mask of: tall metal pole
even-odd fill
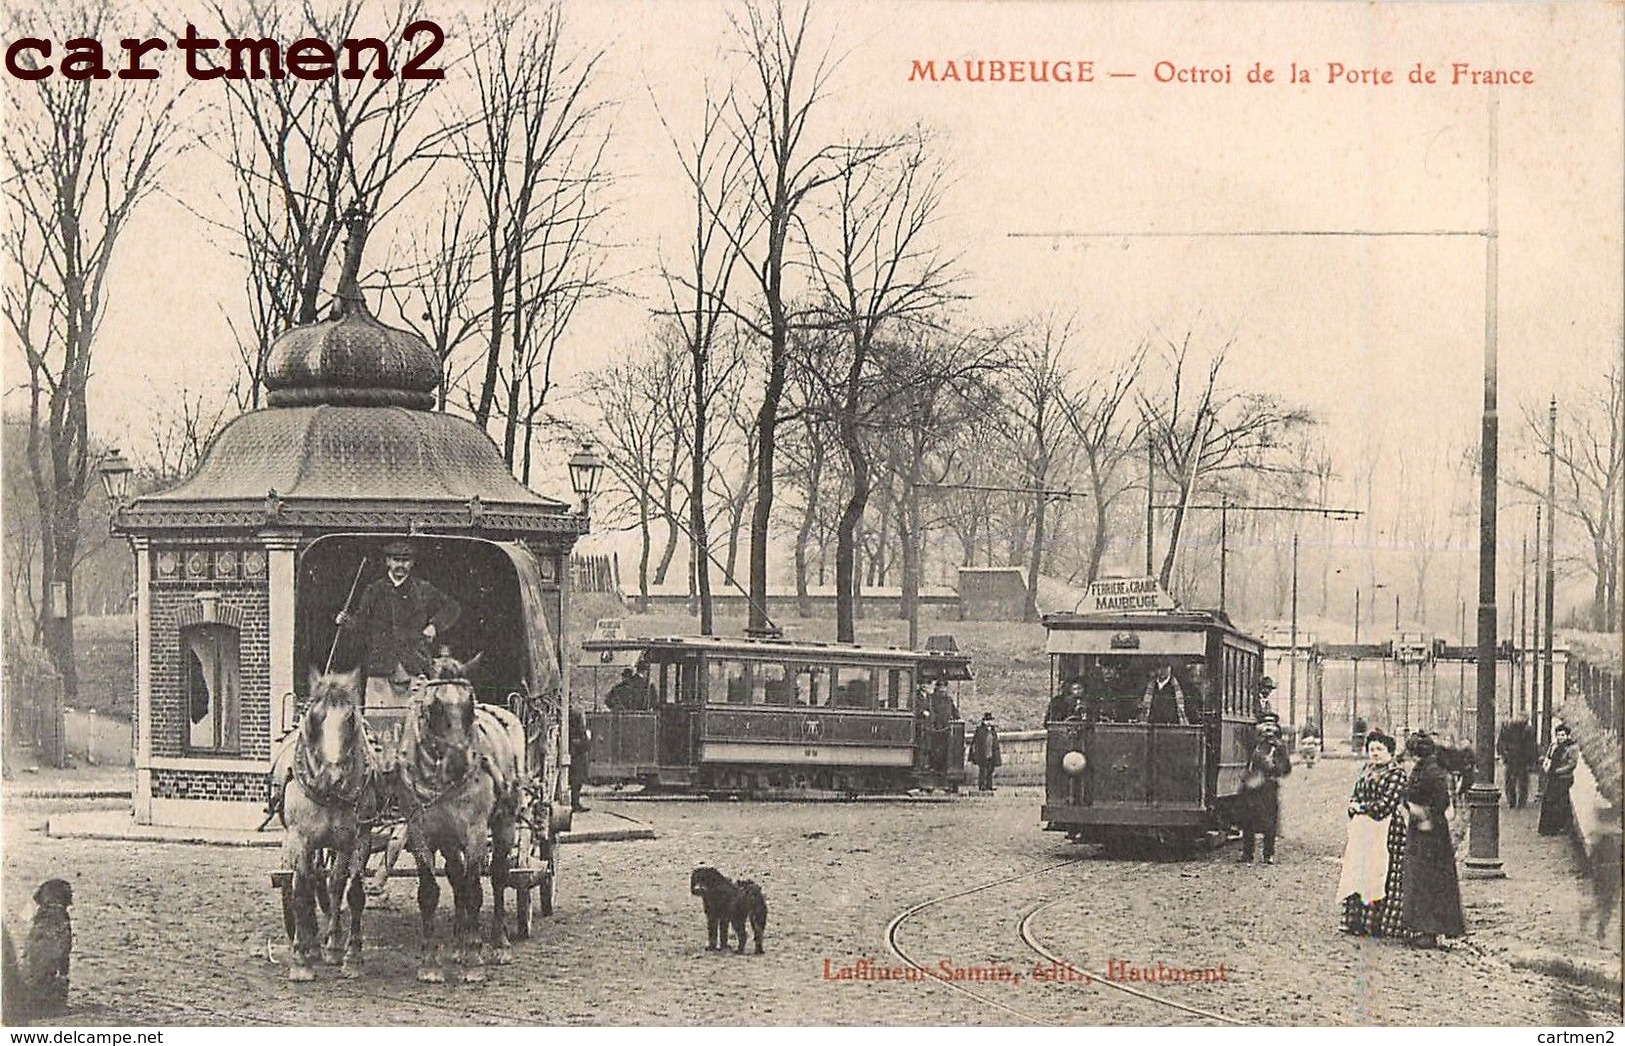
[[[1220,561],[1220,576],[1219,609],[1224,612],[1227,608],[1227,535],[1228,501],[1221,508]]]
[[[1298,642],[1298,557],[1299,535],[1294,531],[1293,542],[1291,603],[1291,618],[1289,644],[1289,724],[1296,725],[1296,680],[1297,676],[1296,653]]]
[[[1496,697],[1496,561],[1498,470],[1497,345],[1498,328],[1498,121],[1496,93],[1488,94],[1489,117],[1488,154],[1488,219],[1486,233],[1484,392],[1481,443],[1481,469],[1479,575],[1479,602],[1477,620],[1477,714],[1475,743],[1477,759],[1475,782],[1469,791],[1470,820],[1469,855],[1464,864],[1468,876],[1484,878],[1505,876],[1499,852],[1499,791],[1495,781]]]
[[[1155,576],[1154,555],[1154,484],[1155,462],[1154,447],[1149,419],[1146,419],[1147,482],[1146,520],[1145,525],[1145,572],[1147,577]]]
[[[1544,648],[1542,652],[1542,710],[1541,743],[1543,748],[1550,743],[1550,728],[1553,700],[1553,644],[1555,573],[1555,446],[1557,415],[1555,395],[1550,402],[1548,444],[1548,488],[1545,517],[1546,529],[1546,556],[1544,623]]]
[[[1356,651],[1353,661],[1353,682],[1350,719],[1352,733],[1353,724],[1358,717],[1359,656]],[[1353,642],[1357,646],[1359,642],[1361,599],[1360,589],[1356,586],[1355,596],[1354,631]]]
[[[1531,650],[1534,658],[1531,671],[1531,693],[1527,713],[1531,720],[1538,719],[1541,707],[1541,652],[1543,648],[1541,640],[1542,596],[1542,505],[1536,505],[1536,514],[1534,569],[1534,594],[1531,617],[1532,621]]]
[[[1527,664],[1525,654],[1527,650],[1528,600],[1528,541],[1527,534],[1522,538],[1520,562],[1520,588],[1517,598],[1517,609],[1518,635],[1515,662],[1517,669],[1514,715],[1523,713],[1526,709],[1528,696]]]

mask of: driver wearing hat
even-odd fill
[[[438,639],[456,623],[461,606],[427,581],[411,576],[416,552],[410,541],[392,540],[382,547],[387,573],[367,586],[353,611],[340,611],[335,622],[342,628],[359,628],[365,643],[363,669],[367,679],[364,701],[366,709],[403,708],[409,705],[412,678],[426,674]]]

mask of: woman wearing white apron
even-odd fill
[[[1348,837],[1337,894],[1343,905],[1343,932],[1352,935],[1389,936],[1399,930],[1401,867],[1405,844],[1406,818],[1394,814],[1402,809],[1407,780],[1405,769],[1394,760],[1397,744],[1394,738],[1374,730],[1365,738],[1368,762],[1354,785],[1347,811],[1349,816]]]

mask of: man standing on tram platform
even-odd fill
[[[1150,723],[1187,725],[1187,720],[1183,688],[1174,676],[1172,662],[1164,662],[1147,683],[1142,699],[1140,713],[1143,721]]]
[[[929,717],[931,764],[933,770],[939,774],[946,774],[948,770],[952,723],[959,718],[959,711],[949,692],[946,682],[940,679],[935,682],[930,698]]]
[[[387,573],[365,587],[354,610],[342,610],[335,619],[340,628],[359,628],[365,645],[363,664],[366,686],[363,701],[363,710],[404,709],[409,705],[412,680],[427,673],[437,641],[454,626],[460,614],[460,605],[429,582],[412,576],[416,551],[407,540],[392,540],[383,547]]]

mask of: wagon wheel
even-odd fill
[[[531,909],[531,886],[526,886],[516,887],[515,904],[515,915],[516,919],[515,934],[515,939],[522,940],[528,939],[531,935],[532,922]]]
[[[540,915],[544,917],[550,917],[554,914],[555,902],[557,860],[557,841],[551,838],[544,844],[545,864],[546,870],[543,874],[539,887],[538,904]]]

